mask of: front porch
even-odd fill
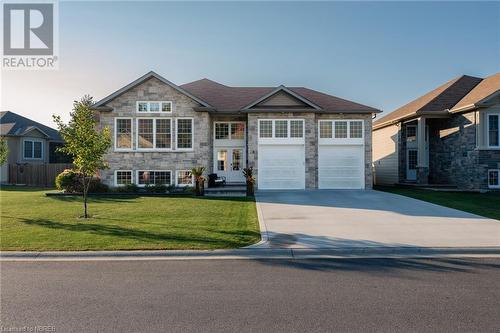
[[[403,185],[416,185],[431,188],[450,188],[473,189],[468,183],[479,183],[476,178],[481,175],[477,167],[478,151],[476,147],[477,138],[476,133],[477,120],[474,113],[466,114],[456,114],[442,113],[444,114],[423,115],[416,119],[401,123],[400,166],[400,172],[399,183]]]

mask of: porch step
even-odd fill
[[[205,189],[205,195],[208,196],[246,196],[246,186],[236,185],[233,184],[228,186],[228,185],[220,187],[208,188]]]

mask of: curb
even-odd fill
[[[362,248],[341,248],[319,249],[297,248],[245,248],[229,250],[168,250],[146,251],[85,251],[63,252],[26,252],[4,251],[0,252],[0,261],[65,261],[132,260],[211,260],[248,259],[252,260],[263,259],[286,260],[309,259],[328,259],[397,258],[454,258],[467,257],[474,258],[489,257],[500,258],[500,247],[451,248],[396,247],[366,247]]]

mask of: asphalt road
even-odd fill
[[[1,319],[3,328],[20,327],[49,326],[48,331],[65,332],[312,332],[320,331],[438,332],[498,332],[500,325],[500,259],[469,260],[455,259],[429,260],[397,259],[385,260],[379,259],[345,260],[202,260],[180,261],[103,261],[81,262],[1,262]]]

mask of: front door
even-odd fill
[[[244,182],[245,180],[242,170],[245,166],[244,149],[240,147],[236,148],[232,147],[220,147],[215,149],[214,163],[215,161],[214,169],[218,176],[225,176],[227,183]]]

